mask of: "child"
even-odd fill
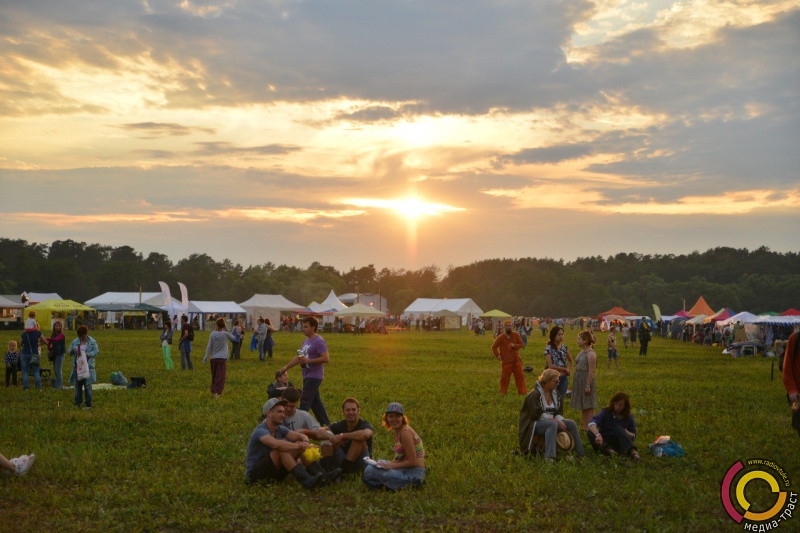
[[[8,350],[5,354],[4,361],[6,368],[5,379],[6,383],[6,387],[8,387],[12,378],[13,378],[13,383],[16,388],[17,384],[17,367],[19,360],[18,346],[16,341],[10,341],[8,345]]]
[[[36,314],[37,314],[35,310],[31,310],[29,313],[29,317],[25,323],[25,331],[35,331],[39,329],[39,326],[36,320]]]

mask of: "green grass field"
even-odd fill
[[[245,449],[276,369],[291,358],[303,337],[299,334],[276,334],[275,359],[261,364],[249,350],[240,362],[229,362],[227,386],[221,400],[211,400],[209,366],[200,364],[208,333],[198,333],[194,354],[195,372],[165,371],[157,332],[94,331],[101,351],[96,363],[100,382],[108,382],[111,370],[148,378],[146,390],[94,390],[94,408],[86,413],[73,406],[73,391],[0,389],[3,400],[0,451],[7,457],[36,452],[36,463],[26,477],[0,479],[0,531],[179,531],[446,530],[460,531],[555,530],[738,531],[743,529],[729,518],[720,503],[720,484],[727,469],[738,460],[761,458],[776,462],[789,474],[795,492],[800,478],[800,455],[779,374],[770,380],[772,359],[733,359],[719,350],[654,338],[647,357],[638,357],[633,349],[620,349],[621,370],[606,370],[604,333],[600,334],[598,385],[601,406],[618,389],[630,393],[638,426],[641,463],[593,455],[584,436],[587,459],[577,462],[560,461],[553,465],[514,456],[521,396],[498,394],[499,364],[490,354],[491,337],[462,332],[439,333],[411,332],[361,336],[326,334],[331,356],[321,394],[333,421],[339,419],[341,401],[352,394],[362,402],[362,416],[376,426],[375,457],[391,458],[392,436],[379,427],[381,413],[389,401],[400,401],[425,444],[429,474],[423,488],[397,493],[371,492],[355,477],[309,495],[291,477],[279,485],[247,486],[244,482]],[[647,453],[646,444],[662,433],[670,435],[687,450],[683,459],[657,458]],[[536,371],[528,376],[529,388],[543,367],[544,339],[535,332],[522,356]],[[748,500],[765,510],[776,500],[764,482],[747,484]],[[567,341],[574,355],[576,331],[567,330]],[[797,530],[800,518],[795,517],[780,529]],[[580,412],[567,408],[565,415],[580,422]],[[292,369],[289,379],[300,384],[299,369]],[[4,346],[15,336],[6,331],[0,337]]]

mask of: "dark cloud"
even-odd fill
[[[238,154],[261,155],[283,155],[302,150],[302,148],[297,146],[277,144],[273,144],[261,146],[239,147],[227,142],[196,142],[192,144],[200,147],[192,153],[205,156],[212,156]]]
[[[116,125],[111,125],[111,127],[117,128],[129,131],[139,131],[149,134],[139,138],[148,139],[167,136],[184,136],[198,132],[212,135],[216,133],[213,128],[186,126],[174,123],[141,122],[143,123],[132,123]]]

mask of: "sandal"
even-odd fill
[[[640,457],[637,451],[636,450],[632,450],[630,453],[630,456],[633,461],[637,461],[640,460]]]

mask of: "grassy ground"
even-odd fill
[[[776,462],[788,473],[795,491],[800,473],[800,456],[779,377],[770,382],[771,359],[732,359],[715,349],[655,338],[646,357],[638,357],[632,348],[620,350],[622,370],[607,370],[601,349],[597,383],[602,404],[615,391],[624,390],[632,396],[642,449],[658,435],[669,434],[686,448],[684,459],[659,459],[645,453],[639,465],[589,454],[585,461],[544,466],[541,461],[513,457],[521,397],[498,395],[499,364],[490,355],[491,336],[476,337],[466,332],[437,333],[409,332],[362,336],[326,334],[332,357],[321,393],[333,420],[339,419],[341,400],[352,394],[362,402],[363,416],[377,426],[388,401],[400,401],[425,443],[429,476],[424,488],[395,494],[368,491],[356,478],[309,495],[292,478],[273,486],[244,485],[244,452],[275,370],[292,356],[302,339],[301,334],[278,334],[274,362],[259,363],[250,351],[241,362],[230,362],[226,389],[220,401],[211,400],[209,368],[200,364],[208,333],[197,333],[194,372],[164,371],[157,332],[100,331],[93,334],[102,350],[96,364],[100,381],[108,381],[109,372],[120,369],[127,376],[147,376],[147,389],[115,391],[95,390],[92,412],[79,411],[72,405],[72,391],[0,389],[3,400],[0,451],[8,457],[35,451],[37,463],[26,477],[0,479],[0,531],[145,530],[173,531],[326,530],[615,530],[740,531],[720,504],[720,483],[727,469],[738,460],[761,457]],[[524,363],[542,371],[544,340],[535,334],[523,354]],[[748,483],[748,499],[767,508],[774,500],[764,482]],[[392,437],[388,432],[376,431],[375,457],[391,458]],[[299,370],[293,369],[289,379],[300,384]],[[567,409],[567,416],[580,420],[580,412]],[[575,333],[566,331],[573,353]],[[0,339],[4,345],[13,337],[6,333]],[[529,387],[536,376],[528,373]]]

